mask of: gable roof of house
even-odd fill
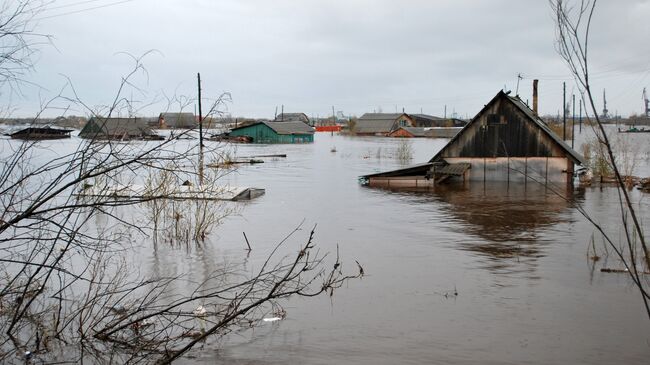
[[[355,130],[358,133],[388,133],[392,131],[395,124],[398,119],[403,116],[408,116],[404,113],[365,113],[356,121]]]
[[[92,117],[80,132],[79,136],[85,137],[102,136],[138,136],[153,135],[155,134],[147,124],[145,120],[137,118],[114,118]]]
[[[278,134],[282,135],[299,134],[314,134],[314,128],[300,121],[274,122],[261,121],[255,123],[231,129],[233,131],[251,127],[256,125],[263,124],[270,128]]]
[[[411,127],[403,126],[405,127],[400,127],[395,130],[403,129],[415,137],[425,137],[426,135],[426,129],[428,128],[422,127]]]
[[[189,126],[194,127],[197,123],[197,119],[194,113],[188,112],[164,112],[159,114],[159,119],[164,119],[166,125],[175,127],[184,126]]]
[[[500,90],[497,94],[489,103],[485,105],[467,125],[450,140],[448,144],[439,151],[430,161],[431,162],[435,161],[444,153],[446,149],[457,141],[469,128],[473,124],[479,120],[484,111],[491,107],[491,105],[501,98],[510,102],[515,106],[533,123],[558,145],[575,163],[583,165],[587,164],[582,156],[573,149],[551,130],[542,119],[538,116],[517,96],[512,97]]]
[[[308,116],[304,113],[279,113],[275,118],[274,122],[292,121],[296,121],[309,122],[309,120]]]
[[[49,126],[43,127],[31,127],[25,128],[9,134],[11,136],[17,136],[33,134],[42,134],[63,135],[68,134],[72,132],[72,129],[67,129],[53,128]]]

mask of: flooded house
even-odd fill
[[[365,113],[357,120],[354,126],[354,132],[358,135],[379,135],[386,136],[401,127],[415,127],[415,122],[412,117],[405,113]]]
[[[414,126],[419,127],[433,127],[437,128],[448,127],[463,127],[468,123],[465,121],[460,119],[454,118],[446,118],[440,117],[424,114],[408,114],[414,121]]]
[[[159,114],[157,126],[162,129],[170,128],[171,129],[192,129],[198,126],[198,120],[194,113],[184,112],[165,112]]]
[[[103,140],[158,140],[164,138],[154,133],[152,129],[147,124],[146,120],[138,118],[114,118],[92,117],[88,121],[79,134],[80,138]]]
[[[35,140],[42,140],[61,139],[70,138],[72,130],[68,129],[64,129],[52,128],[48,126],[46,127],[32,127],[26,128],[10,134],[9,135],[12,139]]]
[[[409,127],[403,126],[405,127],[400,127],[393,131],[388,134],[389,137],[406,138],[418,138],[427,137],[427,129],[423,127]]]
[[[362,181],[370,186],[415,187],[429,187],[455,177],[467,181],[477,181],[536,182],[541,184],[565,182],[570,183],[573,179],[576,165],[585,165],[584,158],[569,146],[546,125],[544,121],[517,96],[512,97],[501,90],[484,108],[427,163],[399,170],[363,176]]]
[[[280,113],[275,117],[274,122],[290,122],[299,121],[308,124],[310,124],[310,120],[306,114],[304,113]]]
[[[252,124],[239,127],[232,129],[228,136],[230,138],[238,138],[242,137],[247,139],[252,143],[272,144],[285,143],[312,143],[314,140],[314,128],[301,121],[277,122],[272,122],[260,121]]]

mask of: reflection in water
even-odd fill
[[[575,190],[571,187],[565,186],[551,190],[542,185],[490,182],[488,183],[443,184],[429,190],[390,190],[395,194],[416,196],[421,204],[428,201],[439,217],[444,217],[447,229],[461,236],[461,239],[453,241],[454,248],[478,254],[483,267],[498,273],[521,272],[532,272],[536,267],[536,260],[545,256],[545,249],[551,242],[545,232],[560,223],[574,223],[569,211],[573,202],[579,202],[584,199],[584,190]]]

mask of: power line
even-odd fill
[[[36,20],[40,20],[59,17],[74,14],[100,9],[122,4],[135,1],[136,0],[120,0],[122,1],[117,1],[112,3],[81,9],[62,13],[51,15],[45,16],[35,19]]]
[[[47,4],[43,10],[44,11],[50,11],[63,8],[75,7],[76,6],[91,3],[101,2],[112,1],[110,0],[83,0],[85,1],[80,1],[72,3],[64,4],[56,6],[47,6]],[[51,2],[56,4],[56,1]]]

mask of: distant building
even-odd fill
[[[389,133],[389,137],[411,138],[422,137],[427,137],[426,132],[426,128],[418,127],[399,127],[399,128]]]
[[[386,136],[400,127],[413,127],[415,124],[414,120],[406,113],[365,113],[355,123],[353,132],[359,135],[382,135]]]
[[[80,132],[79,136],[86,139],[107,140],[120,140],[143,139],[162,139],[152,131],[144,120],[137,118],[114,118],[92,117],[86,124]]]
[[[313,128],[301,121],[292,121],[290,122],[258,122],[232,129],[228,135],[231,137],[249,137],[252,143],[262,143],[266,144],[283,143],[309,143],[313,142],[314,132]]]
[[[414,187],[424,187],[433,185],[455,176],[471,181],[518,181],[522,182],[529,181],[541,184],[552,182],[571,182],[574,176],[574,165],[585,165],[584,159],[558,136],[518,97],[511,97],[501,90],[486,106],[427,163],[399,170],[363,176],[364,180],[371,186]]]
[[[39,127],[41,128],[32,127],[26,128],[9,135],[12,139],[35,140],[58,139],[70,138],[71,131],[73,130],[52,128],[48,126],[49,127]]]
[[[158,120],[158,127],[164,129],[164,128],[181,129],[191,129],[197,127],[198,121],[197,117],[193,113],[179,112],[166,112],[164,113],[160,113]]]
[[[274,122],[282,122],[299,121],[310,125],[310,121],[308,117],[305,113],[280,113],[275,117]]]
[[[425,114],[408,114],[414,121],[414,127],[461,127],[465,126],[468,122],[455,118],[445,118],[433,116]]]

